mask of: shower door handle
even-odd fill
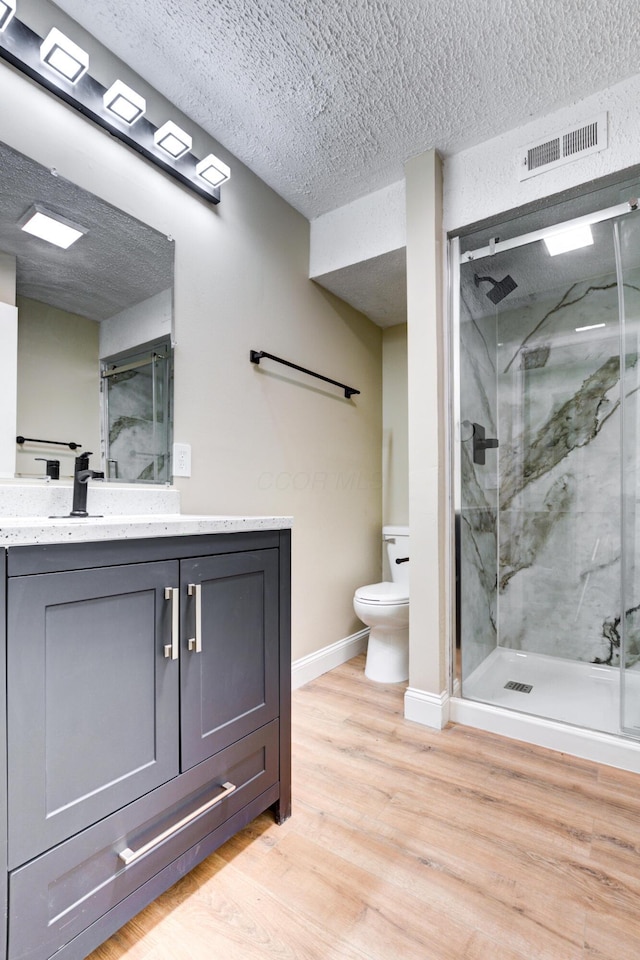
[[[500,445],[497,438],[486,438],[484,426],[474,422],[473,425],[473,463],[481,465],[485,465],[486,462],[485,453],[487,449],[496,448]]]

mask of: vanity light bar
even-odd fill
[[[99,83],[88,73],[89,55],[56,28],[52,29],[44,40],[15,16],[17,0],[0,0],[0,57],[124,143],[173,178],[209,202],[216,204],[220,201],[219,185],[230,178],[229,168],[211,154],[200,161],[191,153],[192,137],[170,120],[158,129],[144,117],[146,106],[144,98],[118,79],[108,88]]]
[[[14,16],[16,11],[16,0],[0,0],[0,32],[5,30],[11,20]]]
[[[42,62],[46,64],[58,74],[74,84],[87,72],[89,63],[89,55],[54,26],[41,44],[40,51]]]
[[[135,123],[146,111],[146,100],[119,79],[104,93],[103,102],[105,108],[129,125]]]

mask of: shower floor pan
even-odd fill
[[[576,725],[587,729],[616,734],[620,734],[620,668],[567,660],[540,654],[528,653],[497,647],[462,684],[463,698],[517,711],[539,717]],[[640,671],[634,668],[628,671],[625,679],[627,726],[640,737]]]

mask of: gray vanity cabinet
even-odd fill
[[[6,559],[7,649],[8,889],[8,930],[6,956],[10,960],[80,960],[155,897],[262,811],[272,806],[279,822],[290,813],[290,744],[289,531],[162,538],[122,542],[9,548],[2,556]]]

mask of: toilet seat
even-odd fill
[[[355,599],[362,602],[380,605],[401,605],[409,603],[408,586],[405,584],[394,582],[383,582],[359,587],[355,592]]]

